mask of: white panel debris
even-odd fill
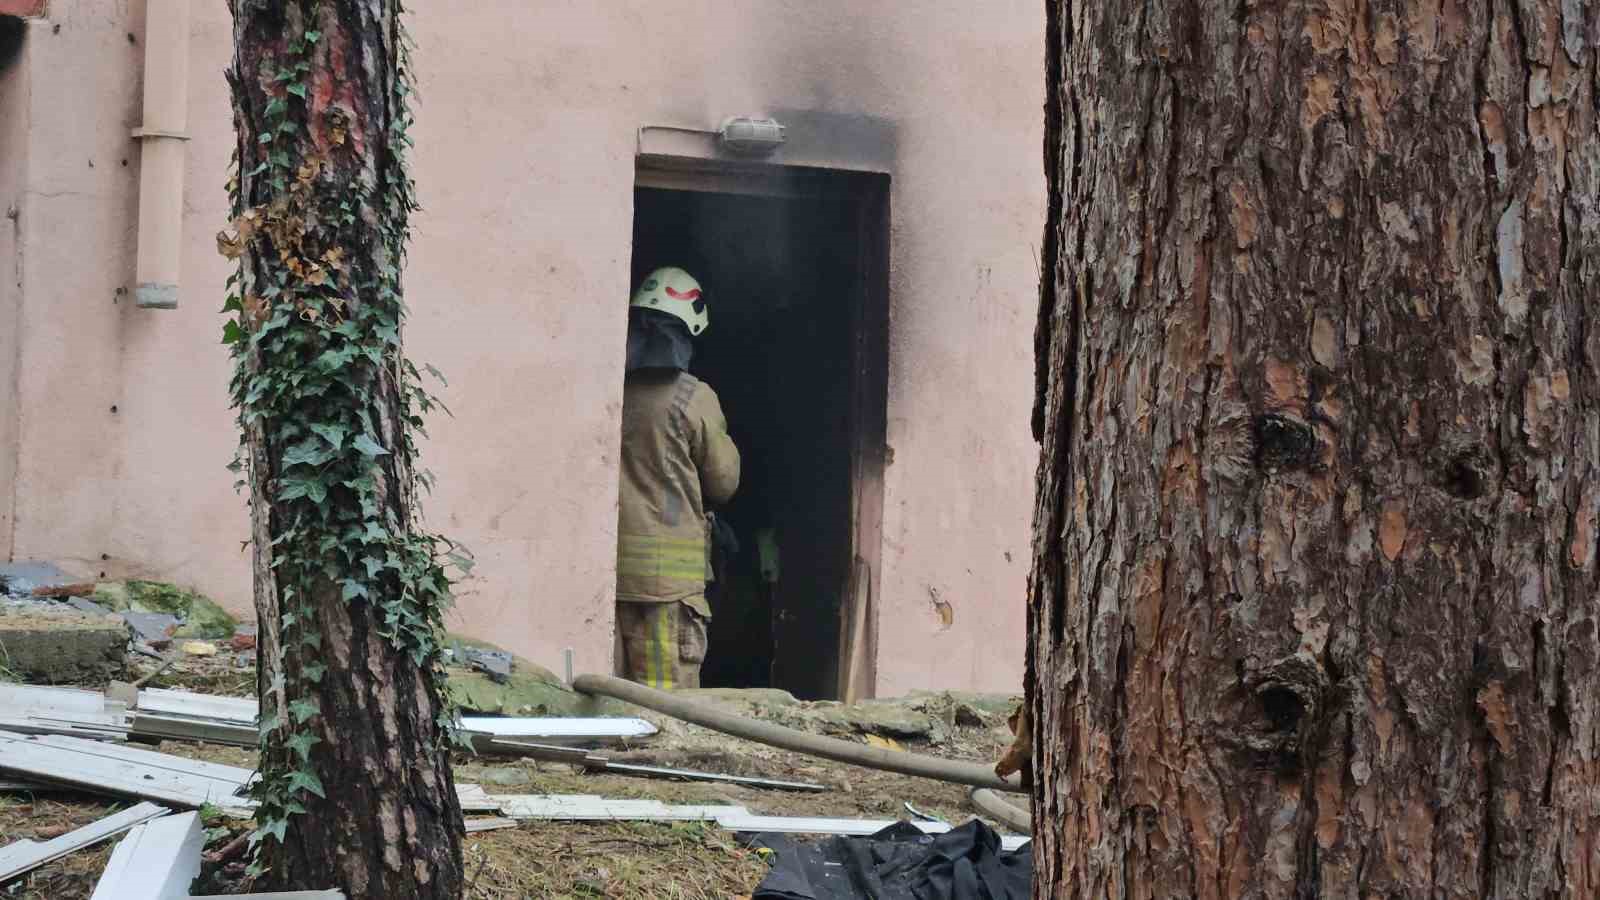
[[[482,817],[478,818],[468,818],[464,820],[465,830],[469,834],[487,831],[514,828],[521,824],[516,819],[500,817]]]
[[[718,817],[718,824],[731,831],[754,833],[819,834],[861,836],[874,834],[895,824],[895,820],[879,820],[807,817],[764,816],[747,813],[743,815]],[[947,824],[923,821],[909,821],[910,824],[927,834],[939,834],[947,832],[951,828]]]
[[[255,699],[201,694],[191,692],[162,689],[144,689],[139,691],[137,706],[138,710],[149,713],[221,720],[254,727],[258,712],[258,705]]]
[[[575,718],[565,717],[520,717],[470,716],[463,719],[463,727],[468,730],[505,737],[636,738],[653,735],[658,731],[650,722],[636,718],[604,717]],[[250,698],[226,697],[163,689],[143,689],[138,694],[138,710],[152,713],[216,719],[248,724],[255,722],[258,712],[257,702]]]
[[[136,827],[115,848],[89,900],[190,900],[189,888],[200,872],[205,837],[198,812],[153,819]],[[335,890],[228,895],[237,900],[344,900],[344,893]]]
[[[456,786],[460,805],[463,812],[494,812],[499,811],[501,805],[498,800],[489,796],[481,785],[469,783],[458,783]]]
[[[0,883],[71,853],[107,839],[169,812],[166,808],[149,803],[142,803],[44,842],[19,840],[0,849]]]
[[[10,684],[0,684],[0,729],[25,734],[61,734],[103,740],[120,740],[126,737],[126,709],[124,704],[110,701],[101,693],[74,689]]]
[[[286,890],[280,894],[227,894],[227,900],[344,900],[344,892],[340,890]],[[194,900],[205,900],[205,897],[198,897]]]
[[[753,814],[741,806],[673,806],[650,800],[626,800],[587,795],[500,795],[493,798],[499,801],[501,814],[513,818],[570,821],[715,821],[721,828],[737,832],[865,836],[874,834],[894,824],[894,820],[872,820],[837,818],[769,816]],[[952,829],[948,822],[912,821],[912,825],[927,834],[942,834]],[[1002,836],[1002,848],[1016,850],[1030,839],[1024,836]]]
[[[473,716],[462,718],[463,730],[495,736],[495,738],[528,739],[562,742],[582,741],[637,740],[647,738],[657,733],[657,728],[646,720],[635,718],[566,718],[544,717],[494,717]]]
[[[226,815],[249,816],[255,802],[238,794],[253,776],[249,770],[193,760],[125,746],[62,736],[26,736],[0,731],[0,771],[99,791],[144,798],[190,808],[209,804],[219,807]]]
[[[191,812],[157,819],[135,828],[115,848],[90,900],[181,900],[188,897],[190,884],[199,875],[204,838],[199,814]]]
[[[209,803],[232,817],[248,817],[253,814],[254,801],[240,793],[254,776],[250,770],[124,746],[57,736],[26,736],[0,731],[0,772],[30,776],[48,784],[70,785],[104,793],[141,797],[194,809]],[[464,811],[491,812],[499,810],[499,801],[490,798],[479,784],[458,784],[458,791]]]
[[[578,821],[714,821],[721,815],[748,815],[748,810],[739,806],[670,806],[654,800],[613,799],[590,795],[500,795],[495,797],[503,814],[512,818]]]
[[[124,711],[125,705],[109,701],[101,692],[76,689],[0,683],[0,716],[13,717],[25,717],[33,714],[101,716]]]

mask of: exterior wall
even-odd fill
[[[811,3],[626,0],[596,4],[486,0],[467,15],[442,2],[419,3],[411,19],[420,77],[416,170],[422,202],[407,279],[410,353],[446,372],[454,418],[434,420],[423,457],[440,482],[426,509],[431,526],[469,545],[480,565],[463,589],[457,626],[551,665],[573,646],[579,670],[610,669],[618,430],[635,159],[641,125],[713,127],[726,115],[773,113],[791,126],[784,162],[889,171],[893,178],[889,444],[877,669],[881,694],[931,687],[1015,690],[1020,683],[1034,446],[1028,433],[1036,244],[1044,208],[1040,166],[1042,22],[1031,0],[986,3],[981,15],[959,0],[917,4],[820,0]],[[225,393],[230,366],[219,340],[225,266],[212,237],[225,219],[224,181],[233,138],[224,82],[231,28],[223,3],[194,3],[183,285],[178,311],[135,310],[131,292],[137,151],[127,132],[137,121],[143,2],[129,0],[108,17],[97,0],[56,0],[34,31],[30,188],[26,343],[16,555],[77,559],[100,571],[132,568],[201,587],[237,609],[249,608],[246,513],[224,468],[235,439]],[[954,608],[953,625],[942,625],[931,592]]]
[[[20,359],[22,264],[19,239],[25,202],[22,192],[26,177],[28,67],[26,63],[26,27],[21,21],[0,19],[0,561],[8,560],[13,543],[15,486],[18,445],[19,413],[18,378]]]
[[[45,0],[0,0],[0,16],[29,17],[44,15],[46,5]]]

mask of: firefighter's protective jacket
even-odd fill
[[[625,602],[685,602],[708,619],[711,612],[703,594],[709,571],[707,507],[726,503],[736,491],[740,475],[740,455],[729,435],[718,397],[709,386],[683,371],[643,370],[628,374],[623,394],[617,600]]]

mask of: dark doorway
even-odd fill
[[[680,266],[696,276],[706,293],[712,324],[698,340],[692,372],[716,389],[743,460],[741,486],[734,500],[718,513],[739,539],[736,552],[713,554],[717,580],[707,587],[713,615],[702,684],[708,687],[779,687],[807,699],[841,697],[854,642],[870,640],[854,605],[867,590],[860,573],[863,537],[876,537],[880,505],[861,502],[863,493],[881,492],[880,454],[861,450],[884,446],[883,397],[886,392],[886,274],[879,271],[887,238],[887,177],[779,170],[768,176],[729,173],[651,178],[643,167],[635,198],[632,285],[658,266]]]

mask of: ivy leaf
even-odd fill
[[[343,599],[347,602],[357,597],[370,598],[370,593],[366,585],[353,579],[346,579],[343,583],[342,595]]]
[[[283,455],[281,462],[284,467],[303,465],[315,467],[323,465],[334,457],[337,445],[331,449],[318,440],[308,439],[290,447]]]
[[[309,426],[312,431],[326,440],[335,451],[341,448],[349,430],[346,426],[338,425],[313,424]]]
[[[268,334],[283,327],[289,323],[290,318],[287,313],[280,313],[267,321],[257,333],[257,340],[263,338]]]
[[[347,346],[339,350],[328,350],[319,355],[315,363],[316,367],[322,371],[331,372],[341,369],[353,358],[357,351],[354,347]]]
[[[222,342],[225,346],[237,343],[245,338],[245,333],[236,320],[230,319],[225,322]]]
[[[277,495],[277,500],[284,501],[302,498],[307,498],[319,506],[326,500],[327,486],[323,483],[313,478],[306,479],[285,479],[283,483],[284,487]]]
[[[375,578],[384,569],[386,565],[384,561],[374,556],[366,556],[362,560],[366,568],[368,577]]]
[[[287,709],[296,724],[302,724],[318,714],[319,710],[318,704],[315,700],[299,699],[288,704]]]
[[[286,89],[288,94],[292,94],[304,100],[307,95],[307,90],[305,85],[301,83],[292,83]]]
[[[321,32],[316,30],[307,30],[304,34],[305,40],[311,43],[315,43],[321,38]]]
[[[440,382],[443,386],[448,387],[448,381],[439,369],[431,364],[425,364],[424,369]]]
[[[286,817],[278,817],[269,820],[258,828],[252,834],[252,843],[256,842],[265,837],[271,837],[279,843],[283,842],[288,822]]]
[[[319,736],[303,731],[295,733],[284,742],[303,760],[308,759],[311,748],[322,741]]]
[[[325,792],[322,784],[315,774],[307,770],[298,770],[290,774],[287,787],[290,792],[305,790],[325,799]]]
[[[387,450],[368,435],[364,433],[354,439],[351,446],[364,455],[370,457],[375,457],[388,454]]]
[[[242,311],[242,302],[238,294],[233,294],[228,296],[227,300],[222,308],[219,312],[224,313]]]
[[[315,684],[319,685],[326,671],[326,667],[324,664],[312,662],[303,664],[300,673],[303,677]]]

